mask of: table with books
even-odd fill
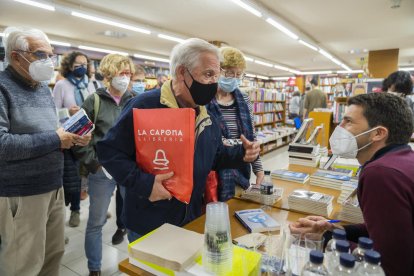
[[[342,191],[336,189],[332,189],[325,187],[310,185],[310,181],[306,178],[306,184],[289,181],[282,179],[278,179],[272,178],[272,182],[276,188],[280,188],[283,192],[280,200],[276,201],[272,208],[266,211],[268,214],[283,226],[287,223],[293,222],[302,217],[307,216],[304,214],[319,214],[331,219],[337,218],[342,207],[337,201]],[[247,229],[238,221],[234,215],[236,211],[240,210],[260,208],[262,204],[243,199],[239,197],[235,197],[227,202],[229,209],[231,233],[233,239],[249,233]],[[302,202],[297,203],[292,195],[299,193],[300,198],[303,193],[307,197],[321,201],[321,197],[328,197],[330,207],[312,205],[311,208]],[[119,265],[119,270],[130,275],[151,275],[151,274],[129,263],[129,259],[124,259]],[[205,221],[205,214],[199,218],[184,226],[184,228],[198,233],[204,233]],[[300,165],[290,165],[288,168],[289,171],[302,173],[312,175],[319,169]],[[328,216],[323,214],[328,212]],[[301,209],[302,205],[306,208]]]
[[[230,220],[231,232],[232,238],[234,239],[249,233],[247,229],[238,221],[234,215],[235,211],[246,209],[253,209],[260,208],[261,204],[252,202],[248,202],[240,199],[235,198],[228,201]],[[282,210],[277,208],[271,208],[267,213],[273,218],[278,221],[282,225],[295,221],[303,216],[303,214],[298,213],[291,211]],[[129,275],[153,275],[129,263],[129,259],[126,259],[119,263],[119,270]],[[204,233],[205,221],[205,215],[204,215],[184,226],[184,228],[198,233]]]

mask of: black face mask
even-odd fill
[[[188,87],[188,86],[184,79],[184,83],[188,89],[192,97],[195,104],[202,106],[207,104],[211,102],[211,101],[215,96],[217,92],[218,85],[217,81],[216,83],[207,84],[203,84],[197,81],[192,77],[191,73],[187,70],[193,81],[191,87]]]

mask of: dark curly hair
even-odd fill
[[[363,107],[363,115],[367,120],[369,127],[372,128],[378,126],[382,126],[388,129],[389,134],[387,139],[386,144],[404,144],[408,143],[413,132],[413,116],[411,110],[403,98],[387,93],[370,93],[358,95],[348,99],[348,106],[353,105],[357,105]]]
[[[64,56],[61,62],[60,69],[61,70],[59,70],[62,76],[66,78],[68,75],[72,70],[71,69],[75,61],[78,56],[84,56],[87,60],[87,71],[86,75],[90,76],[90,61],[87,55],[81,52],[74,51]]]
[[[402,93],[406,96],[407,95],[412,94],[413,88],[413,83],[412,78],[409,72],[405,71],[398,71],[391,73],[387,78],[383,80],[382,86],[382,90],[383,92],[387,92],[389,88],[394,85],[394,87],[393,91],[396,92]]]

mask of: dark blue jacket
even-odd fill
[[[127,228],[141,234],[145,234],[165,223],[181,226],[186,224],[201,215],[203,198],[207,176],[210,171],[222,168],[236,168],[244,164],[243,160],[244,150],[242,146],[232,147],[222,146],[221,131],[215,118],[210,115],[211,125],[207,125],[196,140],[194,159],[194,185],[190,203],[187,205],[175,199],[150,202],[148,199],[152,191],[155,176],[141,171],[136,164],[132,108],[148,109],[153,108],[169,108],[160,103],[160,88],[140,95],[130,100],[124,109],[117,123],[97,145],[98,161],[105,167],[118,183],[126,187],[126,195],[124,201],[124,218]]]

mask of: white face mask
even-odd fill
[[[117,76],[112,79],[111,84],[113,87],[122,93],[123,93],[127,90],[130,80],[130,78],[126,76]]]
[[[37,60],[30,63],[29,68],[29,72],[28,72],[32,79],[39,82],[48,81],[52,79],[54,71],[54,66],[53,62],[50,58],[46,58],[48,59]],[[22,57],[28,62],[29,62],[23,55]]]
[[[377,129],[378,127],[368,130],[355,136],[350,132],[341,126],[337,126],[331,136],[329,141],[333,155],[334,154],[344,158],[356,158],[358,151],[359,151],[367,147],[373,143],[372,141],[362,147],[358,149],[357,141],[356,138]]]

